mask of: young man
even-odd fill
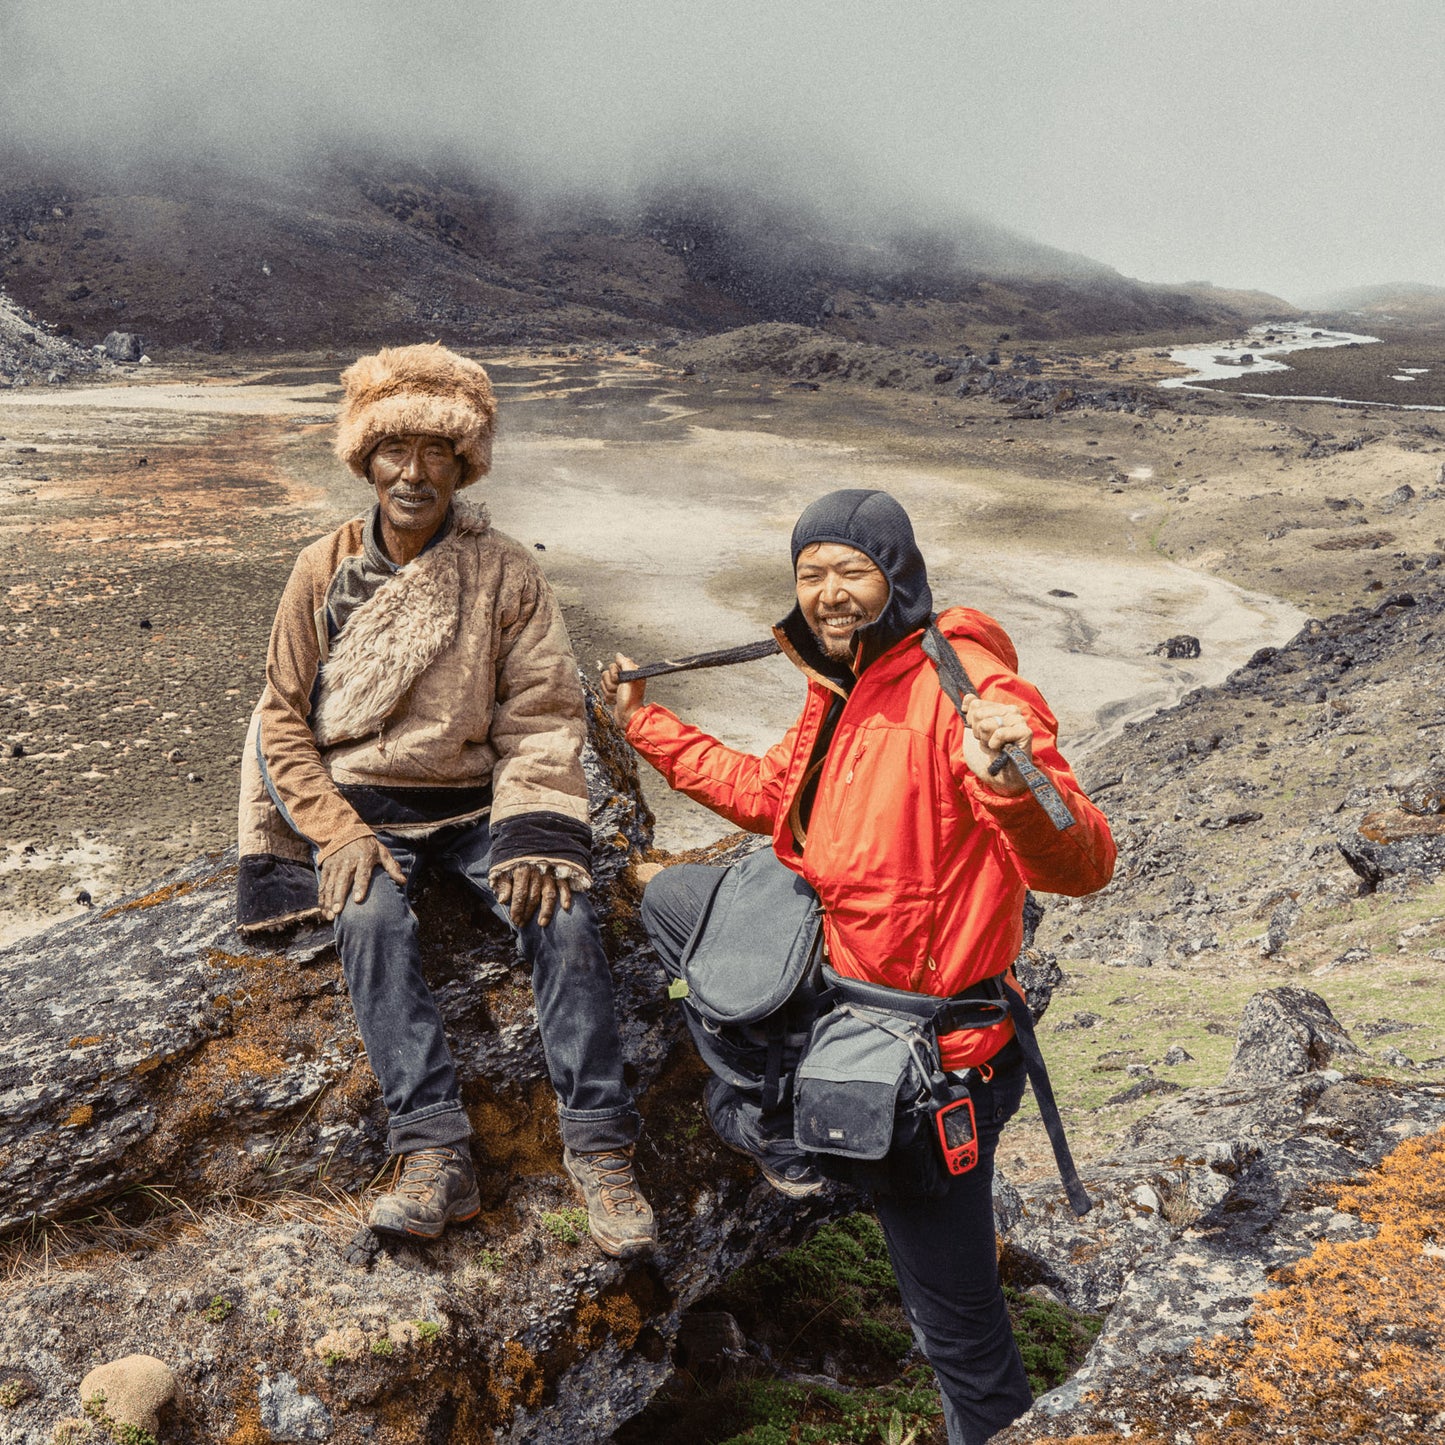
[[[979,691],[960,721],[919,641],[932,613],[932,594],[908,516],[894,499],[880,491],[850,490],[829,493],[804,511],[791,536],[796,604],[774,633],[808,683],[803,712],[787,737],[761,757],[738,753],[644,698],[644,683],[617,684],[624,657],[603,675],[603,688],[630,742],[672,785],[740,827],[770,834],[777,859],[808,881],[822,902],[827,960],[839,974],[915,993],[949,997],[1007,972],[1020,947],[1026,889],[1081,895],[1108,883],[1116,856],[1106,820],[1083,794],[1056,745],[1056,722],[1040,694],[1017,675],[1015,649],[996,621],[966,608],[944,610],[937,623]],[[1031,1398],[997,1277],[991,1193],[993,1158],[1001,1128],[1019,1104],[1026,1077],[1011,1020],[946,1036],[940,1042],[945,1070],[978,1070],[972,1092],[978,1127],[979,1163],[951,1180],[943,1198],[876,1197],[875,1204],[914,1333],[940,1379],[950,1442],[982,1442],[1026,1410]],[[793,1142],[790,1111],[762,1112],[759,1091],[734,1074],[708,1084],[708,1115],[724,1142],[755,1157],[771,1184],[792,1195],[807,1194],[823,1182]],[[643,919],[665,966],[674,969],[712,890],[706,867],[682,864],[657,874],[644,894]],[[1074,827],[1057,830],[1011,763],[995,776],[989,767],[1010,742],[1029,753],[1075,815]]]
[[[591,831],[580,751],[586,735],[583,693],[556,600],[527,549],[491,528],[484,507],[464,508],[453,496],[489,471],[496,404],[484,369],[438,345],[417,345],[364,356],[344,373],[336,451],[376,495],[372,508],[302,551],[278,608],[243,788],[240,896],[241,925],[249,931],[315,913],[331,921],[360,1032],[390,1116],[389,1145],[399,1161],[395,1184],[372,1207],[370,1225],[382,1233],[427,1239],[479,1212],[480,1198],[467,1140],[471,1133],[439,1012],[422,976],[411,892],[423,864],[454,871],[515,931],[530,965],[540,1034],[559,1109],[565,1167],[587,1202],[591,1232],[604,1251],[620,1257],[646,1253],[655,1243],[655,1219],[633,1176],[632,1151],[641,1122],[625,1079],[609,969],[589,900]],[[310,847],[298,869],[294,833]]]

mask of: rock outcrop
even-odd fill
[[[1295,988],[1257,994],[1244,1011],[1233,1065],[1224,1085],[1178,1093],[1130,1130],[1125,1149],[1084,1175],[1097,1208],[1082,1220],[1073,1217],[1051,1187],[999,1187],[995,1199],[1009,1267],[1017,1277],[1044,1284],[1075,1307],[1108,1312],[1106,1324],[1083,1366],[1066,1384],[1039,1399],[1027,1417],[997,1437],[998,1445],[1015,1445],[1117,1431],[1152,1440],[1197,1437],[1175,1432],[1203,1406],[1227,1397],[1231,1384],[1208,1371],[1198,1348],[1245,1339],[1260,1293],[1286,1268],[1326,1243],[1368,1238],[1374,1231],[1360,1216],[1334,1207],[1332,1187],[1358,1179],[1407,1139],[1445,1128],[1445,1089],[1407,1085],[1380,1078],[1350,1078],[1325,1065],[1331,1056],[1357,1051],[1317,997]]]
[[[566,1176],[526,979],[505,929],[476,922],[468,897],[437,885],[421,898],[426,963],[456,1050],[482,1183],[483,1217],[430,1250],[380,1250],[355,1197],[385,1164],[383,1118],[374,1080],[357,1040],[328,929],[250,947],[233,930],[233,859],[202,859],[153,891],[0,953],[0,1218],[11,1232],[12,1265],[0,1291],[0,1379],[18,1381],[16,1407],[0,1412],[2,1445],[46,1441],[57,1419],[79,1414],[78,1382],[95,1364],[127,1354],[155,1355],[174,1371],[181,1393],[164,1420],[166,1442],[242,1439],[578,1441],[602,1439],[643,1404],[670,1371],[669,1344],[682,1311],[755,1253],[784,1247],[837,1206],[828,1198],[801,1206],[784,1199],[711,1137],[700,1108],[702,1074],[635,922],[636,897],[623,872],[651,832],[630,754],[598,707],[587,759],[601,914],[617,981],[625,1043],[646,1121],[639,1166],[659,1214],[662,1245],[653,1261],[620,1265],[594,1249]]]

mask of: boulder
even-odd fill
[[[89,1372],[81,1382],[79,1395],[86,1414],[111,1424],[111,1428],[128,1426],[154,1438],[159,1432],[159,1413],[176,1395],[176,1382],[173,1373],[162,1361],[149,1355],[135,1354],[97,1367]]]
[[[1337,1057],[1362,1053],[1335,1018],[1324,998],[1306,989],[1286,986],[1258,992],[1246,1004],[1238,1030],[1234,1055],[1225,1079],[1225,1085],[1268,1084],[1280,1082],[1329,1067]]]
[[[112,331],[103,339],[102,348],[106,357],[114,362],[131,363],[139,362],[144,352],[144,347],[140,338],[130,332]]]
[[[1197,637],[1181,634],[1162,641],[1153,650],[1154,655],[1163,656],[1170,659],[1185,660],[1201,657],[1201,644]]]
[[[1435,1091],[1378,1080],[1348,1080],[1328,1070],[1280,1082],[1195,1089],[1178,1093],[1130,1131],[1125,1150],[1083,1171],[1096,1208],[1082,1220],[1073,1217],[1055,1183],[995,1187],[995,1209],[1003,1240],[1003,1269],[1018,1283],[1042,1282],[1072,1306],[1108,1313],[1102,1332],[1079,1371],[993,1441],[1005,1445],[1140,1432],[1149,1438],[1192,1439],[1207,1420],[1196,1413],[1232,1388],[1228,1375],[1202,1376],[1196,1348],[1201,1342],[1243,1339],[1259,1292],[1279,1273],[1322,1243],[1369,1236],[1368,1225],[1324,1203],[1330,1186],[1356,1179],[1407,1139],[1445,1127],[1445,1100]]]

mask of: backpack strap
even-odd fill
[[[954,649],[938,627],[931,618],[920,645],[937,670],[941,687],[967,727],[962,697],[978,695]],[[1026,752],[1015,744],[1006,744],[1001,755],[989,769],[995,774],[1008,762],[1012,762],[1022,776],[1030,791],[1060,832],[1075,825],[1076,820],[1052,782],[1040,771]]]

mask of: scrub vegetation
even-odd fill
[[[822,1227],[800,1247],[737,1272],[718,1293],[699,1303],[699,1311],[724,1311],[736,1320],[749,1344],[746,1359],[682,1368],[654,1404],[615,1436],[616,1445],[641,1445],[656,1439],[685,1439],[701,1445],[833,1445],[837,1442],[885,1442],[895,1426],[900,1441],[916,1430],[916,1445],[944,1440],[939,1399],[931,1371],[916,1351],[899,1299],[881,1228],[870,1214],[858,1213]],[[1010,1312],[1033,1390],[1052,1389],[1077,1368],[1103,1322],[1048,1300],[1006,1288]]]

